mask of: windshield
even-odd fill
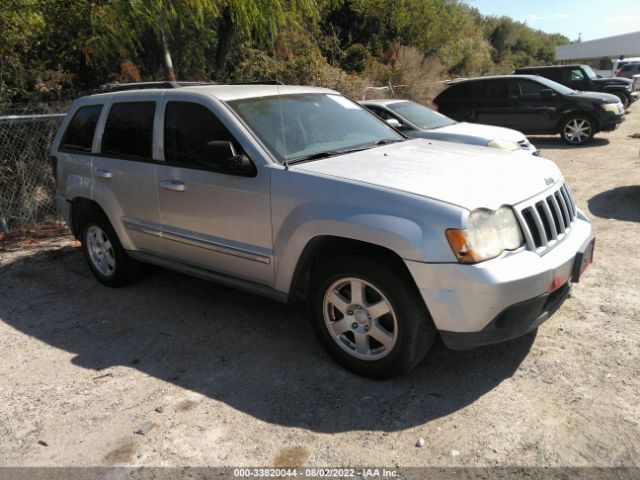
[[[448,117],[421,105],[411,102],[400,102],[387,105],[389,109],[408,120],[409,122],[422,129],[434,129],[457,123]]]
[[[584,71],[590,79],[597,79],[597,76],[591,67],[587,65],[585,65],[582,67]]]
[[[560,94],[565,95],[569,95],[578,93],[576,91],[554,81],[540,76],[536,76],[535,80],[540,83]]]
[[[310,157],[327,152],[338,154],[342,151],[353,150],[406,139],[402,135],[354,102],[338,94],[298,94],[292,95],[261,97],[236,100],[228,102],[229,104],[261,140],[282,162]]]

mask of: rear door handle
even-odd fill
[[[186,186],[183,182],[172,179],[162,179],[160,182],[161,187],[165,189],[174,191],[183,192],[186,190]]]
[[[111,179],[113,175],[111,170],[100,168],[96,168],[95,171],[95,175],[99,177],[107,179]]]

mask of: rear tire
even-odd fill
[[[565,143],[575,146],[583,145],[590,141],[595,133],[595,123],[589,116],[583,115],[573,115],[562,122],[560,130],[561,137]]]
[[[81,238],[82,249],[86,260],[93,274],[102,284],[113,287],[121,286],[130,283],[139,277],[142,272],[142,264],[132,259],[127,255],[107,217],[102,212],[95,212],[90,215],[83,224]]]
[[[407,372],[419,363],[431,346],[435,337],[436,329],[416,288],[404,274],[386,263],[362,257],[345,256],[336,258],[319,268],[312,281],[310,303],[313,313],[313,324],[314,330],[324,348],[338,363],[360,375],[382,379],[399,376]]]

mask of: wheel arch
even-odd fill
[[[82,197],[76,197],[71,201],[70,216],[70,224],[69,226],[72,233],[76,239],[80,239],[82,232],[82,228],[87,219],[92,215],[97,213],[103,215],[108,219],[106,212],[102,209],[98,203],[90,199]]]
[[[600,124],[596,116],[592,113],[588,111],[581,110],[577,110],[564,113],[560,116],[558,122],[556,126],[557,131],[561,136],[563,132],[562,127],[566,122],[572,118],[581,116],[588,117],[593,123],[594,128],[592,133],[598,133],[600,130]]]
[[[340,255],[350,254],[360,256],[366,256],[386,265],[402,274],[418,294],[418,288],[408,268],[402,258],[395,252],[387,247],[355,239],[333,235],[320,235],[310,239],[303,249],[295,268],[290,285],[290,294],[293,299],[302,300],[307,299],[314,272],[328,259]]]

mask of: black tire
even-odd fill
[[[596,132],[596,125],[593,119],[589,115],[576,114],[566,118],[561,122],[560,133],[562,140],[569,145],[576,146],[583,145],[589,142],[593,137]],[[570,131],[574,128],[585,128],[586,130],[580,135],[572,135]]]
[[[100,283],[112,287],[116,287],[125,285],[137,279],[143,271],[142,264],[130,258],[122,246],[111,224],[105,215],[100,212],[95,212],[86,218],[82,227],[81,241],[83,253],[91,271]],[[113,268],[110,272],[106,273],[97,266],[99,262],[92,259],[91,236],[97,231],[91,227],[96,227],[103,233],[110,244],[110,256],[113,260]]]
[[[625,110],[626,111],[630,103],[630,99],[629,98],[625,93],[621,92],[615,92],[614,95],[616,95],[620,100]]]
[[[346,368],[364,376],[381,379],[396,377],[406,373],[420,362],[432,345],[436,332],[435,327],[424,303],[411,279],[399,269],[386,263],[362,257],[346,256],[336,258],[321,266],[313,276],[309,301],[313,313],[312,322],[314,330],[324,348],[336,361]],[[346,341],[340,343],[334,338],[325,319],[325,298],[337,282],[353,278],[362,280],[375,288],[364,295],[376,295],[376,289],[383,295],[382,299],[388,301],[395,315],[394,333],[395,343],[382,358],[367,360],[355,357],[356,352],[348,353],[345,343],[351,341],[345,337],[355,334],[349,330],[340,337]],[[377,341],[367,336],[369,351],[375,350],[371,346]],[[383,316],[380,321],[389,320]],[[349,299],[353,304],[353,295]],[[370,323],[372,330],[374,324]]]

